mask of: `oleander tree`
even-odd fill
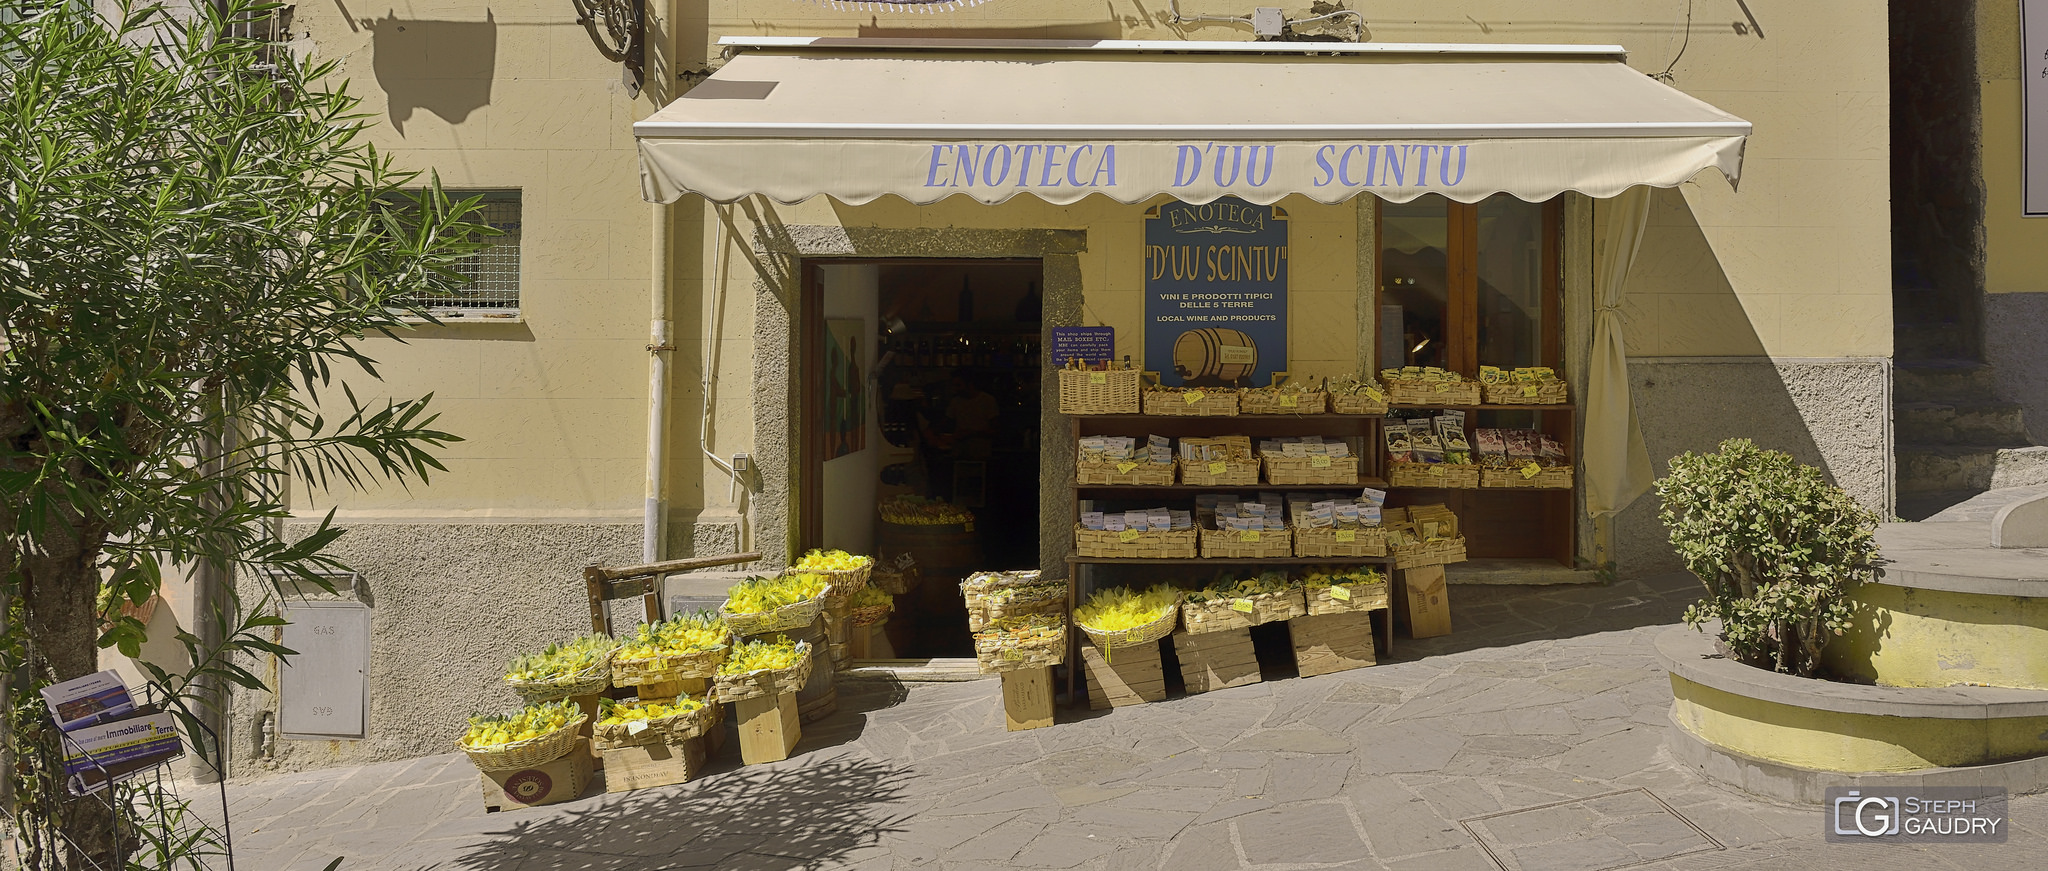
[[[152,838],[166,830],[134,817],[147,802],[73,796],[63,788],[55,731],[34,690],[96,671],[102,648],[138,656],[146,627],[122,609],[157,595],[167,574],[195,567],[324,585],[323,574],[347,568],[326,551],[341,533],[329,516],[302,538],[281,538],[289,488],[351,488],[428,478],[438,448],[460,439],[435,429],[429,399],[359,401],[342,378],[376,378],[377,365],[358,346],[366,336],[396,337],[426,313],[418,300],[452,293],[466,282],[456,265],[492,231],[475,221],[475,200],[450,201],[434,179],[399,171],[364,138],[367,122],[328,64],[297,57],[272,40],[248,36],[283,7],[251,0],[165,5],[129,0],[111,8],[72,0],[0,17],[0,492],[0,596],[9,684],[5,745],[16,820],[37,868],[161,867],[191,860],[192,843]],[[240,603],[229,582],[226,602],[178,634],[192,665],[172,672],[146,663],[154,695],[183,721],[189,748],[217,767],[219,749],[198,738],[201,715],[222,705],[226,683],[260,689],[255,656],[290,654],[270,640],[278,620],[264,602]]]

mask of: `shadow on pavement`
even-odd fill
[[[1413,640],[1397,630],[1392,656],[1382,655],[1382,661],[1411,661],[1439,655],[1539,641],[1582,637],[1601,633],[1680,623],[1685,608],[1704,597],[1704,588],[1691,573],[1676,572],[1597,585],[1522,586],[1510,585],[1454,585],[1449,588],[1452,635]],[[1397,571],[1393,583],[1402,582]]]

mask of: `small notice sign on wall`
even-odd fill
[[[2021,76],[2024,96],[2023,141],[2023,214],[2028,217],[2048,217],[2048,0],[2021,0],[2022,29]]]

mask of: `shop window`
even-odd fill
[[[1560,318],[1557,276],[1558,211],[1556,203],[1530,203],[1502,194],[1474,204],[1460,204],[1432,194],[1407,203],[1382,203],[1379,215],[1378,261],[1381,315],[1379,367],[1436,366],[1476,377],[1479,367],[1558,366]]]
[[[454,266],[468,281],[452,293],[412,296],[407,301],[424,306],[439,315],[493,315],[516,314],[520,308],[522,221],[521,191],[515,190],[489,190],[485,191],[447,191],[450,200],[482,196],[479,209],[468,218],[473,223],[484,223],[498,230],[499,234],[485,238],[486,247],[477,253],[464,258]]]

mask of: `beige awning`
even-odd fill
[[[690,192],[724,203],[757,193],[787,204],[822,195],[856,205],[889,193],[920,204],[959,195],[994,204],[1024,193],[1063,204],[1097,193],[1130,204],[1165,194],[1197,204],[1230,194],[1264,205],[1294,193],[1332,204],[1366,192],[1396,202],[1434,193],[1469,203],[1500,192],[1540,202],[1569,189],[1605,199],[1638,184],[1670,188],[1711,167],[1735,181],[1750,124],[1627,67],[1619,46],[1483,46],[1272,43],[879,40],[804,38],[727,38],[732,57],[717,73],[636,126],[645,199],[669,203]]]

